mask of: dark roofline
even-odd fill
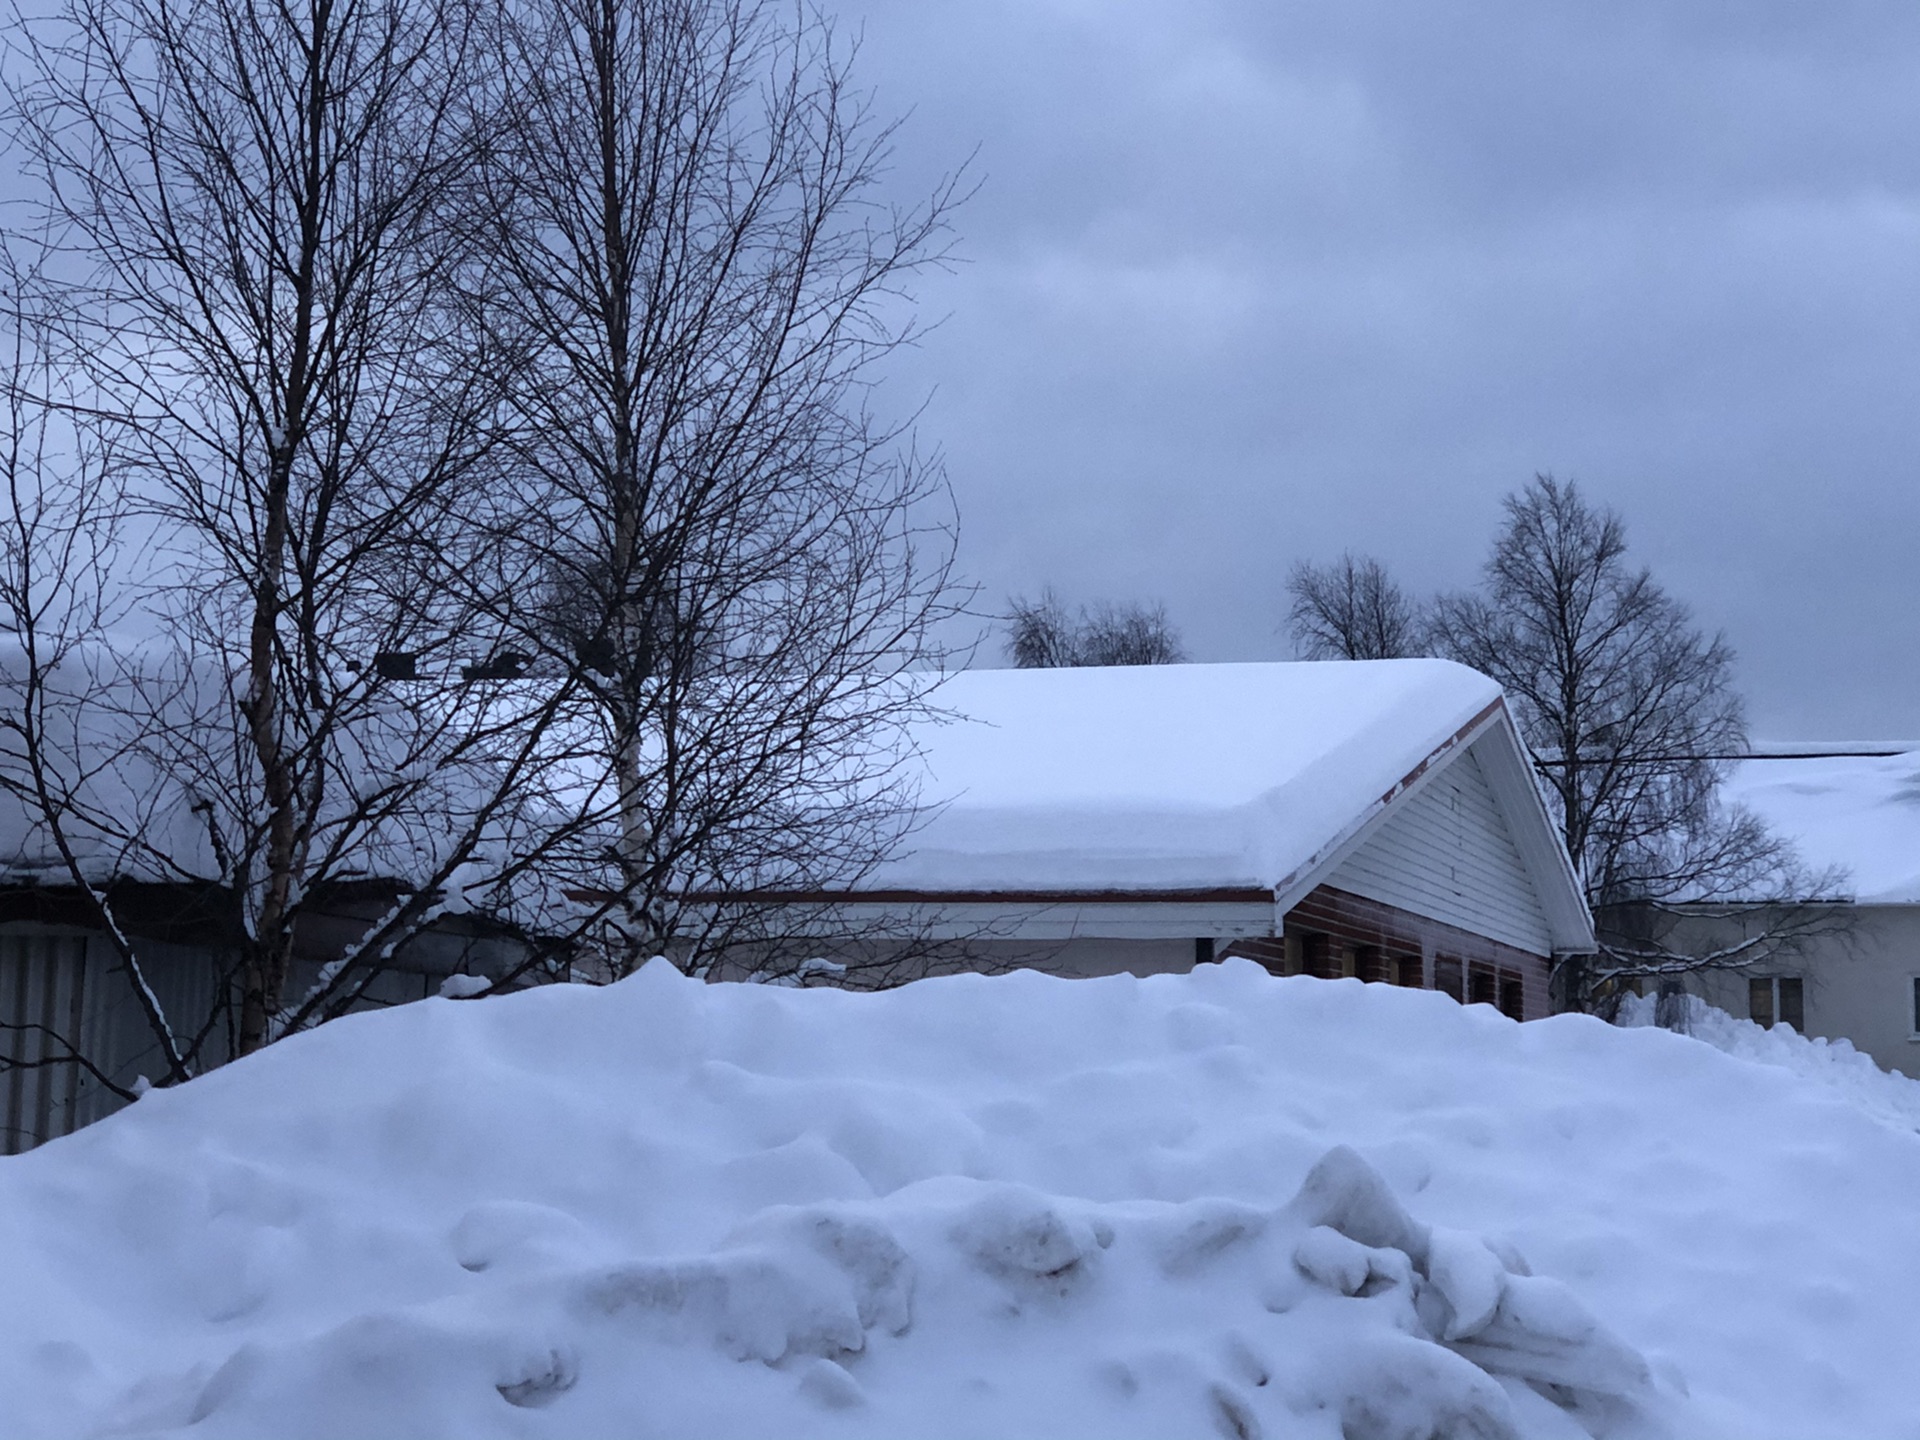
[[[1033,905],[1165,903],[1200,903],[1273,904],[1275,897],[1273,890],[1255,887],[1214,887],[1178,889],[955,890],[779,890],[682,893],[675,898],[697,904],[818,905],[867,904],[1010,904]],[[609,903],[619,898],[616,892],[580,890],[566,892],[568,899],[590,904]]]

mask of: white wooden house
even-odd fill
[[[1592,921],[1497,685],[1450,661],[1408,660],[975,671],[949,678],[935,698],[955,718],[920,730],[926,819],[898,855],[846,892],[780,896],[813,925],[824,906],[847,934],[878,926],[953,944],[970,965],[1021,964],[1076,976],[1177,971],[1230,954],[1251,956],[1275,971],[1432,987],[1527,1018],[1544,1014],[1553,958],[1593,950]]]

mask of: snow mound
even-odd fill
[[[1806,1037],[1787,1026],[1765,1027],[1709,1005],[1698,996],[1682,996],[1688,1007],[1686,1033],[1720,1051],[1739,1058],[1784,1069],[1805,1080],[1827,1088],[1852,1105],[1898,1129],[1920,1133],[1920,1081],[1883,1069],[1844,1038]],[[1656,998],[1628,996],[1623,1003],[1616,1023],[1629,1028],[1655,1025]]]
[[[1904,1352],[1920,1318],[1920,1258],[1909,1238],[1920,1138],[1885,1126],[1836,1086],[1665,1033],[1569,1017],[1522,1026],[1432,993],[1269,975],[1236,961],[1182,977],[1064,981],[1032,974],[930,980],[883,994],[689,982],[659,963],[617,986],[432,1001],[334,1023],[0,1166],[0,1390],[4,1436],[381,1437],[1193,1437],[1197,1440],[1628,1440],[1911,1435]]]

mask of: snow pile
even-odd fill
[[[1920,1139],[1877,1122],[1832,1087],[1668,1033],[1569,1017],[1521,1026],[1430,992],[1293,978],[1233,961],[1182,977],[1064,981],[1029,973],[926,981],[884,994],[689,982],[658,963],[620,986],[422,1003],[333,1023],[1,1166],[0,1435],[297,1437],[1177,1437],[1284,1440],[1697,1440],[1912,1437],[1909,1340],[1920,1326],[1920,1250],[1910,1238]]]
[[[1788,1026],[1765,1027],[1707,1004],[1701,997],[1687,995],[1687,1033],[1726,1054],[1788,1070],[1803,1079],[1828,1088],[1861,1110],[1897,1128],[1920,1133],[1920,1081],[1881,1068],[1844,1038],[1804,1037]],[[1628,996],[1616,1023],[1630,1027],[1655,1025],[1656,998]]]

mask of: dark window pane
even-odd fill
[[[1446,957],[1436,957],[1434,964],[1434,988],[1449,995],[1458,1002],[1464,1002],[1462,963],[1458,959]]]
[[[1470,966],[1469,977],[1469,998],[1471,1003],[1494,1004],[1497,998],[1496,975],[1492,970],[1480,965]]]
[[[1789,1026],[1798,1032],[1804,1033],[1803,1004],[1803,981],[1798,977],[1784,977],[1779,980],[1778,1022]]]
[[[1320,978],[1332,978],[1334,974],[1330,943],[1327,936],[1318,934],[1302,935],[1302,951],[1303,969],[1306,974]]]
[[[1384,982],[1390,978],[1388,962],[1382,951],[1372,946],[1360,946],[1355,949],[1356,970],[1360,979],[1368,983]]]
[[[1404,987],[1417,988],[1424,988],[1424,970],[1422,958],[1418,956],[1400,956],[1396,961],[1397,984]],[[1916,1003],[1920,1006],[1920,981],[1916,981]],[[1920,1009],[1916,1009],[1916,1014],[1920,1016]]]
[[[1524,988],[1522,976],[1504,971],[1500,973],[1499,994],[1499,1010],[1513,1020],[1524,1020]]]
[[[1749,982],[1749,995],[1750,1017],[1757,1024],[1770,1027],[1774,1023],[1773,984],[1772,979],[1751,978]]]
[[[1913,981],[1913,1033],[1920,1034],[1920,977],[1916,977]]]

